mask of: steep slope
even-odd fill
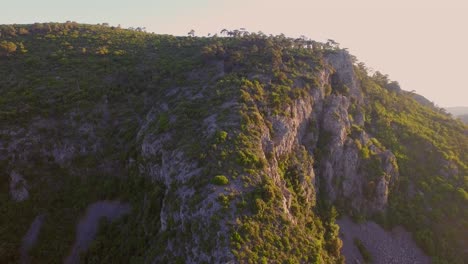
[[[28,246],[28,258],[34,263],[60,262],[70,255],[75,238],[75,228],[89,205],[102,200],[122,201],[131,204],[131,213],[111,223],[103,221],[91,247],[83,253],[81,261],[96,262],[183,263],[334,263],[343,261],[338,227],[335,222],[338,213],[351,215],[357,219],[374,217],[384,226],[403,225],[413,232],[417,241],[435,262],[461,263],[466,256],[464,236],[456,230],[467,230],[467,127],[444,114],[422,105],[377,76],[369,76],[362,64],[356,65],[349,54],[330,43],[324,44],[306,40],[250,34],[228,38],[189,38],[157,35],[111,27],[66,23],[16,26],[1,26],[0,89],[0,160],[2,213],[0,219],[0,262],[19,262],[22,237],[38,216],[42,218],[37,243]]]

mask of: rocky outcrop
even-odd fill
[[[321,132],[319,136],[320,148],[326,152],[320,160],[319,179],[324,182],[323,189],[331,200],[343,200],[359,213],[371,213],[385,210],[388,198],[388,191],[395,182],[398,176],[398,169],[395,158],[392,153],[381,146],[376,146],[365,131],[360,129],[364,122],[361,107],[363,101],[362,92],[353,71],[353,66],[350,56],[345,52],[333,53],[327,57],[334,73],[330,75],[329,83],[336,92],[324,98],[323,107],[320,117],[321,122],[319,127]],[[372,157],[381,170],[369,171],[366,167],[369,162],[369,157],[363,157],[360,153],[362,148],[369,149]],[[347,86],[347,91],[343,91],[341,86]],[[349,112],[351,108],[355,109],[353,113]],[[359,128],[360,132],[352,131]],[[373,190],[365,190],[369,187]]]
[[[291,196],[278,172],[278,165],[281,159],[295,153],[302,146],[315,160],[315,167],[304,175],[310,175],[307,181],[302,182],[303,188],[324,191],[332,201],[344,201],[357,213],[371,214],[385,210],[388,200],[389,189],[395,184],[399,174],[396,159],[391,152],[380,145],[363,130],[364,120],[361,108],[363,101],[363,94],[353,70],[353,65],[350,55],[346,52],[338,52],[327,55],[326,60],[331,68],[316,73],[319,85],[313,89],[303,98],[295,101],[284,110],[287,115],[268,116],[264,122],[272,124],[273,133],[265,126],[262,133],[262,145],[266,156],[270,153],[275,153],[269,164],[269,174],[283,190],[283,210],[288,213],[291,202]],[[373,162],[380,168],[374,171],[369,171],[366,167]],[[361,148],[369,149],[371,157],[362,157]],[[331,95],[326,92],[327,86],[332,88]],[[342,86],[347,86],[346,92],[341,90]],[[361,128],[358,132],[352,130],[356,128]],[[356,109],[351,113],[350,108]]]
[[[266,156],[270,153],[275,153],[270,161],[268,172],[277,185],[281,187],[283,194],[283,210],[293,219],[289,211],[291,204],[291,195],[278,171],[279,162],[289,155],[297,155],[297,149],[305,148],[314,160],[315,166],[305,173],[307,180],[302,182],[303,190],[315,190],[308,192],[312,198],[317,190],[325,192],[332,201],[346,202],[355,213],[368,214],[385,211],[388,200],[389,189],[396,183],[399,174],[396,159],[389,149],[387,150],[363,130],[364,120],[361,108],[363,101],[363,94],[353,70],[353,64],[350,56],[346,51],[329,54],[326,60],[331,68],[316,73],[319,86],[310,90],[308,94],[301,99],[295,101],[285,109],[286,115],[267,116],[262,134],[262,146]],[[370,151],[369,157],[363,157],[361,153],[361,147]],[[366,167],[371,163],[379,168],[372,172]],[[269,131],[267,123],[272,124],[273,134]],[[326,90],[327,86],[332,88],[331,94],[327,94]],[[346,92],[341,90],[341,86],[347,86]],[[361,128],[358,132],[352,130],[356,128]],[[350,108],[356,109],[351,113]]]
[[[218,221],[219,230],[215,231],[210,228],[212,219],[219,216],[222,209],[218,201],[219,195],[225,192],[222,188],[217,188],[211,185],[206,185],[196,187],[190,184],[203,178],[203,168],[196,160],[190,159],[182,149],[171,147],[172,142],[177,142],[171,133],[155,133],[151,130],[158,126],[160,116],[165,114],[166,108],[152,109],[148,114],[138,134],[138,140],[141,144],[142,162],[138,164],[140,173],[149,177],[155,181],[163,184],[166,188],[160,212],[160,232],[172,233],[177,234],[167,239],[165,247],[165,253],[155,257],[153,263],[162,263],[176,256],[183,256],[186,263],[195,263],[208,262],[223,263],[234,257],[227,245],[225,234],[229,232],[227,224],[228,220]],[[201,129],[206,132],[205,136],[212,136],[218,129],[215,116],[206,117],[204,124]],[[214,248],[208,251],[201,248],[208,243],[213,244]],[[194,199],[201,199],[198,203],[193,205]],[[173,117],[170,122],[178,122]],[[181,240],[185,237],[191,240]],[[208,238],[212,241],[207,242]],[[223,217],[230,217],[225,215]]]
[[[351,98],[356,99],[359,104],[363,102],[363,94],[354,71],[354,66],[353,61],[349,53],[345,51],[341,51],[337,52],[333,52],[327,55],[325,59],[328,64],[332,67],[330,78],[330,83],[334,89],[341,90],[342,86],[346,86],[349,90],[349,94]]]

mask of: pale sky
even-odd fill
[[[63,22],[67,20],[93,24],[107,22],[114,26],[120,24],[124,27],[145,27],[149,32],[184,35],[193,28],[198,36],[218,32],[224,28],[231,29],[244,28],[252,32],[262,31],[267,34],[283,34],[293,37],[305,35],[315,40],[322,41],[331,38],[338,42],[369,67],[389,75],[392,80],[398,81],[404,90],[414,90],[442,107],[451,106],[468,106],[468,15],[468,0],[330,0],[216,0],[135,0],[129,1],[113,0],[26,0],[20,1],[0,0],[0,24],[44,22]]]

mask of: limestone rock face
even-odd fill
[[[284,209],[287,213],[291,204],[290,195],[278,171],[278,161],[283,157],[296,153],[298,149],[306,149],[311,155],[314,165],[306,175],[310,175],[302,184],[303,190],[320,190],[326,193],[330,200],[345,202],[350,206],[350,210],[366,214],[384,211],[387,205],[389,191],[397,181],[399,173],[395,157],[392,152],[379,145],[375,139],[365,131],[353,132],[353,127],[362,127],[364,123],[364,116],[362,112],[363,94],[353,70],[353,65],[350,55],[346,52],[339,52],[328,55],[326,60],[330,67],[317,73],[319,81],[319,89],[312,90],[303,98],[292,103],[286,110],[287,115],[277,116],[271,116],[266,120],[262,140],[262,145],[265,153],[275,153],[269,167],[269,172],[277,184],[282,185],[284,204]],[[345,93],[333,92],[327,96],[324,88],[331,85],[332,91],[340,89],[344,85],[350,90]],[[360,148],[370,149],[371,157],[362,157]],[[367,166],[373,162],[381,169],[374,171],[368,171]],[[267,127],[267,123],[272,124],[273,134]],[[321,152],[320,157],[315,154],[318,148]]]
[[[330,64],[332,71],[321,74],[329,79],[322,79],[323,86],[330,85],[333,90],[339,90],[344,86],[348,87],[344,93],[332,93],[331,95],[322,97],[316,96],[316,102],[321,108],[315,110],[314,115],[317,116],[318,124],[316,128],[319,132],[316,140],[320,142],[320,148],[326,152],[321,154],[319,165],[315,172],[319,180],[323,182],[323,189],[332,200],[340,200],[349,205],[352,209],[362,213],[371,213],[385,210],[387,202],[389,190],[397,180],[399,172],[394,155],[388,150],[374,144],[375,139],[371,140],[371,136],[363,130],[356,132],[352,130],[364,126],[364,116],[362,110],[364,102],[363,94],[353,70],[352,60],[345,51],[327,56],[326,61]],[[371,150],[373,159],[375,159],[381,169],[378,175],[372,175],[366,168],[369,162],[367,157],[363,157],[360,153],[363,147]]]
[[[360,104],[363,100],[362,90],[359,86],[358,81],[354,72],[353,66],[353,62],[351,56],[346,52],[338,52],[327,55],[327,61],[334,70],[331,76],[331,81],[333,85],[346,85],[349,89],[349,93],[351,98],[357,99]]]

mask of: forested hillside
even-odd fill
[[[234,30],[210,37],[181,37],[146,33],[141,30],[69,22],[26,25],[0,25],[0,263],[59,263],[66,259],[86,263],[343,263],[337,218],[348,214],[356,221],[373,220],[385,227],[404,226],[434,263],[464,263],[468,257],[468,127],[439,109],[421,104],[382,73],[369,74],[365,66],[331,40],[326,43]],[[97,235],[83,239],[90,242],[74,257],[72,248],[80,241],[80,221],[93,204],[100,201],[117,201],[132,209],[111,221],[99,218]]]

